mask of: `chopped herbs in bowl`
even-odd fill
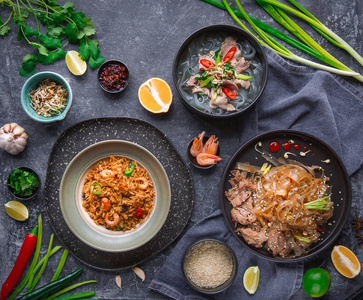
[[[40,186],[40,182],[39,177],[35,171],[29,168],[25,167],[20,167],[12,171],[8,178],[8,187],[10,191],[17,199],[24,200],[29,200],[36,195],[38,191]]]

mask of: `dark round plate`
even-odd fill
[[[228,25],[223,25],[222,24],[205,27],[191,34],[183,43],[179,49],[174,59],[173,68],[173,81],[179,96],[188,110],[202,117],[217,119],[224,119],[238,116],[250,108],[255,103],[262,93],[266,85],[268,73],[268,66],[266,56],[261,46],[254,37],[244,30],[240,28]],[[195,107],[195,103],[199,104],[204,96],[192,95],[190,88],[185,85],[187,80],[198,72],[198,54],[208,54],[210,50],[216,51],[221,45],[224,39],[229,36],[236,37],[238,45],[243,45],[241,50],[242,54],[246,59],[251,61],[252,65],[257,65],[258,68],[251,67],[246,71],[254,69],[253,74],[256,79],[252,79],[250,88],[244,97],[244,101],[239,109],[233,112],[227,112],[219,108],[213,109],[209,112]],[[256,54],[250,59],[248,59],[248,51],[256,51]],[[218,46],[214,45],[215,43],[211,40],[218,40]],[[215,46],[216,49],[210,49]]]
[[[229,228],[236,238],[253,253],[261,257],[278,262],[295,262],[315,255],[330,247],[341,232],[348,218],[351,205],[351,188],[349,178],[346,170],[341,160],[330,146],[312,135],[292,130],[279,130],[265,133],[254,138],[241,147],[231,159],[228,164],[224,172],[222,179],[221,194],[220,192],[223,214]],[[259,141],[263,145],[257,149],[266,151],[277,158],[282,157],[286,151],[281,147],[277,153],[270,153],[269,148],[270,142],[275,141],[281,145],[290,140],[292,140],[301,147],[297,152],[293,147],[288,151],[297,155],[288,157],[309,166],[314,165],[322,166],[325,171],[326,176],[330,178],[329,185],[332,185],[332,194],[331,198],[334,203],[334,211],[333,215],[328,221],[322,225],[322,231],[319,240],[310,246],[310,251],[307,255],[300,257],[288,259],[279,257],[274,257],[264,247],[260,248],[256,248],[246,243],[242,236],[237,234],[230,213],[232,206],[225,196],[225,192],[231,188],[229,181],[231,176],[230,172],[234,170],[237,162],[247,162],[252,165],[261,166],[267,161],[255,150],[255,146]],[[308,153],[303,158],[299,153],[309,150],[313,152]],[[330,163],[321,162],[329,159]]]
[[[100,118],[83,121],[68,128],[57,140],[50,154],[44,190],[44,205],[54,231],[64,245],[78,260],[91,267],[104,270],[116,270],[133,266],[138,264],[164,249],[177,238],[187,224],[192,212],[194,199],[194,186],[191,174],[177,151],[165,135],[159,129],[148,123],[140,120],[129,118]],[[171,200],[169,213],[164,224],[158,233],[148,242],[133,250],[121,252],[107,252],[95,249],[84,243],[74,235],[63,218],[60,205],[59,190],[63,174],[71,161],[79,152],[91,145],[106,140],[123,140],[138,144],[151,152],[162,165],[169,179],[171,192]]]

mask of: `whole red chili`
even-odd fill
[[[135,216],[139,219],[143,217],[143,209],[141,208],[137,209],[135,212]]]
[[[21,277],[36,246],[37,241],[38,227],[36,227],[28,233],[25,238],[23,243],[16,261],[12,270],[8,277],[2,286],[0,296],[0,300],[4,300],[9,293],[10,293]]]

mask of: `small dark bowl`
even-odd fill
[[[267,59],[262,47],[254,37],[246,31],[240,28],[233,26],[220,24],[205,27],[200,29],[189,36],[180,47],[174,59],[173,68],[173,79],[176,90],[179,96],[182,100],[183,105],[191,112],[201,117],[213,119],[224,119],[238,117],[253,106],[263,92],[266,85],[268,74],[268,66]],[[248,42],[256,52],[251,61],[257,60],[264,71],[255,84],[256,93],[252,99],[246,98],[246,104],[244,105],[236,111],[219,113],[215,112],[214,114],[209,113],[197,108],[190,103],[192,100],[187,98],[192,96],[183,90],[182,83],[185,79],[184,74],[181,70],[185,67],[181,66],[188,56],[188,48],[195,49],[195,42],[204,39],[204,49],[206,44],[210,42],[211,39],[216,38],[226,37],[228,36],[232,36],[236,38],[238,43]],[[195,69],[196,66],[188,64],[189,68]],[[242,55],[246,56],[243,52]]]
[[[36,171],[30,168],[26,167],[20,167],[13,169],[10,173],[7,180],[7,186],[12,196],[19,200],[25,201],[26,200],[30,200],[34,198],[36,196],[40,189],[41,185],[40,177]],[[31,196],[27,197],[21,197],[15,194],[14,193],[13,189],[9,186],[9,182],[10,184],[9,178],[12,172],[16,170],[17,169],[21,169],[35,174],[38,179],[39,183],[39,185],[35,191],[33,191],[33,193]]]
[[[97,78],[100,86],[103,90],[109,93],[118,93],[124,90],[125,90],[129,83],[130,79],[130,75],[129,70],[125,63],[122,62],[118,60],[111,60],[104,62],[100,67],[97,74]],[[122,66],[126,68],[125,72],[127,73],[127,77],[126,81],[125,86],[117,90],[112,90],[105,87],[101,82],[100,78],[101,74],[105,68],[109,66],[110,65],[118,65]]]
[[[196,157],[193,157],[190,152],[190,150],[194,140],[194,138],[193,138],[188,145],[187,152],[187,156],[189,160],[192,164],[195,167],[201,169],[207,169],[211,168],[216,165],[214,164],[207,166],[202,166],[197,162]],[[211,136],[204,136],[203,140],[203,144],[205,144],[210,137]],[[220,156],[220,147],[218,144],[217,156]]]
[[[216,294],[221,292],[227,289],[234,281],[237,275],[238,271],[238,262],[235,254],[231,247],[225,243],[215,239],[210,238],[206,238],[206,239],[199,240],[199,241],[190,246],[186,252],[185,253],[183,259],[183,273],[184,277],[187,282],[194,290],[207,294]],[[218,286],[214,288],[204,288],[197,285],[188,278],[185,271],[185,260],[187,255],[192,248],[198,244],[204,242],[215,242],[219,243],[224,246],[228,249],[231,255],[232,261],[233,266],[231,275],[230,276],[225,282]]]

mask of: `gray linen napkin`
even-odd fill
[[[281,129],[292,129],[302,131],[316,136],[330,145],[342,159],[350,176],[361,167],[363,160],[363,95],[342,78],[323,71],[318,71],[308,67],[294,66],[280,57],[270,50],[265,48],[269,66],[269,76],[265,91],[254,107],[239,119],[240,137],[241,145],[251,138],[266,131]],[[303,263],[281,264],[273,263],[253,255],[243,247],[239,243],[231,234],[225,224],[220,209],[197,224],[188,231],[175,248],[159,272],[148,287],[176,299],[247,299],[252,297],[244,290],[242,280],[244,270],[250,266],[258,265],[263,272],[261,272],[260,285],[253,299],[288,299],[300,288],[303,274]],[[188,286],[183,277],[181,264],[184,253],[191,244],[204,237],[209,237],[219,239],[230,245],[236,253],[240,270],[234,283],[229,289],[217,295],[209,296],[195,292]]]

